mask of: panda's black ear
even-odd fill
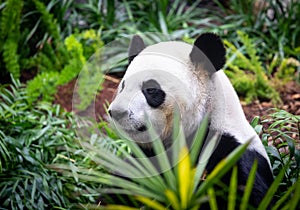
[[[145,48],[145,46],[144,42],[140,36],[136,35],[135,34],[131,40],[128,52],[128,59],[129,65],[134,58],[136,56]]]
[[[216,71],[221,69],[224,65],[226,60],[225,59],[226,51],[222,41],[220,37],[217,35],[213,33],[205,33],[201,35],[195,40],[193,48],[191,54],[190,52],[190,56],[192,63],[196,64],[201,63],[206,63],[205,59],[203,55],[204,54],[209,59],[211,63],[214,67]]]

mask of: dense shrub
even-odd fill
[[[296,0],[286,1],[275,1],[271,0],[261,1],[250,0],[246,1],[240,0],[229,0],[226,8],[218,2],[222,1],[216,1],[219,6],[216,11],[212,11],[214,21],[219,22],[219,27],[212,27],[211,30],[227,36],[229,40],[234,42],[236,37],[235,31],[238,29],[246,33],[251,37],[255,37],[256,42],[259,44],[258,55],[263,57],[264,61],[272,58],[275,52],[282,58],[293,56],[298,59],[300,59],[299,55],[300,45],[300,31],[298,27],[300,11],[300,2]]]
[[[267,116],[257,117],[253,120],[252,124],[260,134],[270,158],[273,169],[274,175],[277,176],[281,170],[285,170],[284,177],[278,191],[276,195],[278,200],[290,187],[294,186],[297,181],[300,177],[300,116],[294,115],[283,110],[279,110],[275,109],[272,113]]]
[[[1,209],[41,209],[64,208],[69,209],[81,203],[91,202],[95,202],[92,193],[97,186],[76,180],[66,176],[61,176],[57,171],[50,169],[49,165],[56,163],[60,163],[86,164],[86,168],[90,161],[78,157],[77,153],[80,153],[81,147],[76,136],[75,130],[79,128],[73,115],[62,110],[59,105],[53,105],[45,103],[30,105],[27,100],[28,96],[24,87],[17,81],[13,80],[14,84],[7,88],[1,87],[0,92],[0,191]]]
[[[244,100],[248,103],[258,99],[263,100],[272,100],[273,104],[278,104],[281,100],[278,92],[276,91],[274,82],[272,84],[272,77],[268,77],[267,72],[262,63],[259,59],[256,48],[249,36],[242,31],[238,31],[238,37],[242,43],[242,47],[238,49],[231,43],[225,40],[225,44],[228,50],[227,56],[228,60],[225,66],[225,72],[229,77],[235,89],[241,97],[244,97]]]

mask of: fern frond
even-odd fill
[[[245,97],[246,103],[249,103],[256,99],[270,99],[275,105],[281,102],[279,94],[274,87],[272,82],[267,75],[269,72],[262,64],[257,55],[256,46],[246,33],[241,31],[237,31],[238,37],[241,42],[243,47],[239,48],[239,49],[234,45],[228,41],[224,41],[225,46],[230,50],[228,54],[229,59],[226,65],[226,70],[225,72],[231,80],[235,88],[240,95]]]
[[[5,39],[5,37],[9,36],[12,32],[16,32],[15,33],[19,31],[20,18],[22,7],[23,9],[23,1],[21,0],[7,0],[5,8],[3,9],[0,24],[0,35],[1,39]]]
[[[51,101],[53,100],[53,96],[56,92],[57,85],[57,81],[59,76],[59,72],[44,72],[40,74],[39,74],[33,79],[28,82],[26,90],[28,95],[30,95],[30,98],[28,98],[30,104],[31,103],[39,99],[41,99],[44,101]]]
[[[41,14],[43,24],[48,28],[48,31],[55,41],[60,41],[60,33],[58,25],[56,24],[56,20],[54,19],[53,14],[52,14],[48,11],[47,10],[46,6],[41,1],[37,0],[33,0],[34,3],[38,12]]]
[[[3,50],[3,60],[5,64],[6,69],[12,74],[14,78],[18,78],[20,77],[20,73],[19,58],[17,52],[18,45],[15,41],[14,39],[9,39],[4,43]]]
[[[0,25],[0,35],[1,45],[0,51],[3,51],[3,59],[5,66],[6,70],[12,74],[14,78],[20,78],[20,70],[18,50],[18,46],[20,35],[20,21],[21,13],[23,6],[23,1],[15,0],[8,0],[5,7],[2,12],[1,20]]]

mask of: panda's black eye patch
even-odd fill
[[[152,79],[143,83],[142,87],[142,91],[146,99],[148,104],[152,107],[155,108],[159,107],[164,102],[166,94],[161,88],[157,81],[156,81]]]

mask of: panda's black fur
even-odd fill
[[[273,180],[273,177],[269,162],[263,155],[255,149],[247,149],[246,151],[238,161],[236,165],[238,170],[238,192],[242,195],[245,186],[254,161],[257,160],[258,164],[255,180],[249,202],[252,207],[256,208],[262,200],[270,186]],[[206,56],[211,62],[204,63],[204,67],[208,72],[212,76],[215,71],[221,69],[225,63],[225,49],[222,40],[217,35],[210,33],[206,33],[196,40],[189,56],[194,65],[203,64],[203,56]],[[221,137],[218,145],[211,156],[206,167],[206,170],[208,174],[213,171],[216,165],[242,143],[233,135],[229,132],[221,133]],[[142,92],[149,106],[155,109],[159,108],[161,104],[163,104],[166,96],[165,92],[158,82],[153,79],[142,84]],[[129,49],[129,65],[135,58],[145,47],[145,46],[141,38],[137,36],[134,36]],[[229,195],[226,194],[218,196],[218,207],[221,209],[227,209],[226,199],[227,201]],[[228,186],[230,182],[231,174],[231,170],[228,173],[224,175],[221,181]],[[145,154],[150,157],[154,155],[153,151],[151,147],[142,147]],[[146,131],[148,128],[142,126],[136,130],[142,131]],[[209,205],[203,204],[201,209],[207,209]],[[125,85],[123,80],[121,84],[121,91],[123,90]],[[109,112],[114,119],[114,114],[110,109]]]
[[[246,150],[242,157],[238,160],[237,164],[238,174],[238,191],[241,196],[243,193],[243,189],[246,185],[247,180],[254,161],[257,160],[258,164],[256,175],[249,203],[250,203],[252,207],[257,207],[263,198],[270,186],[272,182],[272,173],[269,169],[269,165],[266,159],[260,154],[254,150]],[[217,147],[214,151],[207,164],[206,169],[208,174],[213,171],[214,167],[223,159],[241,144],[233,137],[229,134],[223,134]],[[230,182],[231,175],[231,171],[222,177],[222,182],[228,186]],[[222,201],[227,199],[229,195],[225,195],[225,197],[218,202],[222,203],[219,206],[221,207],[225,203]],[[228,207],[226,205],[225,209]]]

